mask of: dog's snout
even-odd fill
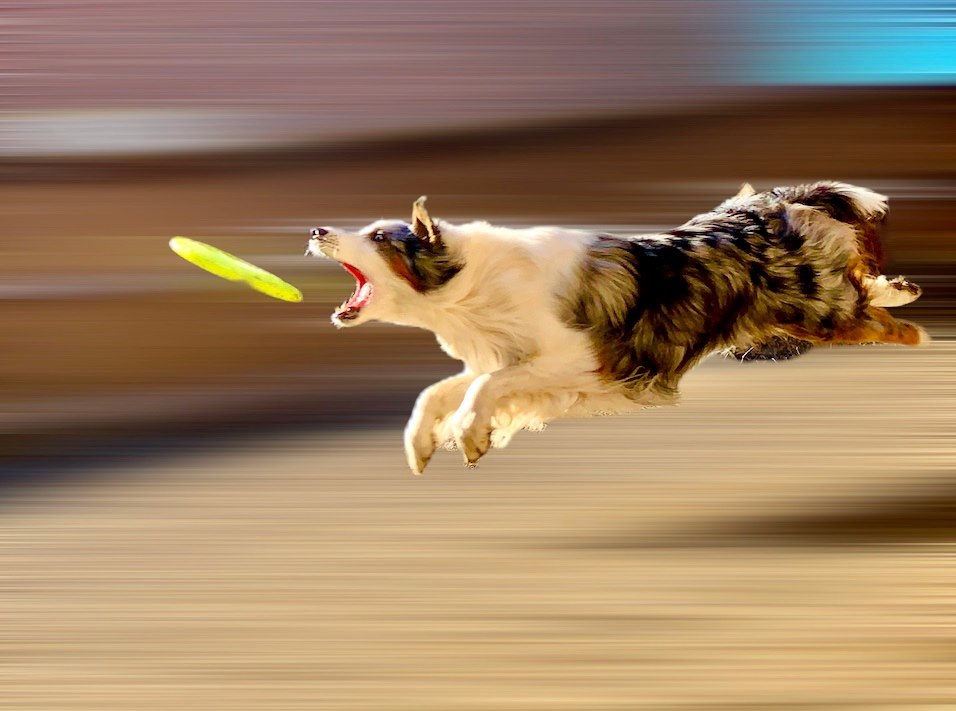
[[[306,250],[306,255],[312,254],[319,256],[320,253],[328,255],[330,250],[337,248],[338,239],[331,229],[320,227],[313,227],[310,231],[310,238]]]

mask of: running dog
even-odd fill
[[[421,474],[438,446],[457,447],[471,467],[493,446],[503,447],[519,429],[539,429],[554,418],[619,413],[676,401],[680,378],[704,357],[721,350],[742,358],[794,356],[814,344],[893,343],[914,346],[927,340],[921,327],[893,318],[885,308],[907,304],[920,296],[921,288],[901,277],[884,277],[879,232],[888,210],[886,198],[867,189],[833,181],[755,192],[748,184],[735,196],[677,228],[659,234],[620,236],[557,227],[507,228],[480,222],[454,224],[430,217],[423,196],[414,203],[410,222],[382,220],[353,233],[329,227],[313,228],[306,253],[336,260],[357,280],[355,291],[331,316],[336,327],[352,327],[373,319],[434,331],[444,352],[464,363],[463,372],[428,387],[419,396],[405,431],[405,448],[410,469]]]

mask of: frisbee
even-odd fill
[[[169,240],[169,247],[180,257],[206,271],[227,280],[245,283],[253,289],[276,299],[291,302],[301,302],[303,298],[300,290],[271,273],[211,245],[188,238],[177,236]]]

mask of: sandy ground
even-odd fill
[[[557,423],[542,433],[527,433],[470,472],[447,452],[419,479],[404,471],[398,422],[377,430],[307,431],[242,439],[210,439],[204,452],[154,448],[141,457],[61,472],[59,477],[5,488],[0,519],[1,699],[12,709],[598,709],[936,709],[956,704],[954,613],[956,518],[953,344],[938,343],[918,351],[881,347],[819,351],[782,365],[709,361],[687,378],[683,405],[623,417]]]

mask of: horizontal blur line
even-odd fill
[[[854,184],[864,184],[869,188],[896,200],[952,200],[956,195],[956,180],[938,179],[904,179],[882,180],[861,176],[841,175],[840,180]],[[682,180],[680,181],[661,181],[655,184],[663,191],[670,190],[684,194],[717,195],[726,195],[735,193],[743,181],[717,180]],[[748,175],[745,180],[759,191],[772,187],[793,184],[792,178],[752,175]],[[616,186],[625,191],[643,188],[645,183],[622,183]]]
[[[179,291],[211,291],[223,288],[225,281],[208,274],[203,274],[188,266],[189,271],[160,274],[154,272],[133,274],[127,272],[121,275],[84,275],[82,281],[49,277],[49,276],[26,278],[18,275],[16,283],[5,277],[4,283],[0,283],[0,301],[36,300],[40,301],[81,298],[91,299],[106,296],[120,296],[158,294]],[[243,258],[261,267],[295,269],[338,274],[341,270],[335,262],[314,258],[310,261],[304,256],[273,255],[260,257],[252,255]]]
[[[280,152],[305,147],[318,148],[399,142],[426,136],[440,140],[455,139],[478,132],[520,130],[525,127],[555,123],[577,123],[624,116],[639,116],[664,110],[659,107],[648,112],[637,109],[617,109],[590,115],[580,115],[564,110],[545,115],[468,123],[457,121],[431,125],[425,120],[401,126],[353,128],[328,126],[324,131],[283,130],[277,126],[286,117],[239,110],[230,114],[203,109],[184,112],[166,110],[130,110],[77,112],[53,111],[35,114],[0,114],[0,158],[15,161],[59,161],[77,162],[109,160],[149,161],[155,158]]]
[[[0,414],[0,485],[16,481],[20,475],[53,466],[59,469],[65,466],[87,467],[115,458],[127,466],[132,457],[179,451],[184,441],[199,446],[212,441],[215,447],[236,439],[247,443],[247,435],[307,428],[312,432],[318,427],[336,431],[376,428],[404,416],[428,377],[409,366],[399,373],[394,368],[385,377],[359,371],[349,376],[338,371],[332,379],[314,371],[288,373],[289,384],[250,388],[248,384],[218,387],[183,387],[98,396],[57,397],[31,401],[2,403]],[[175,448],[170,446],[170,437],[177,440]]]
[[[339,372],[331,379],[313,371],[288,374],[294,381],[283,387],[273,384],[252,390],[247,385],[216,388],[181,387],[108,396],[50,398],[29,404],[3,403],[0,420],[0,486],[15,483],[43,483],[35,475],[108,465],[114,461],[126,468],[134,458],[152,459],[161,454],[175,455],[189,447],[218,448],[230,443],[248,444],[250,437],[279,432],[308,431],[310,436],[377,429],[405,418],[418,393],[430,377],[410,367],[398,372],[394,369],[385,377],[359,371],[348,377]]]
[[[0,434],[12,434],[20,432],[36,432],[68,426],[73,429],[86,429],[135,423],[148,424],[173,418],[204,419],[246,409],[255,410],[254,405],[262,403],[264,399],[316,398],[316,385],[332,394],[356,394],[356,390],[368,391],[370,399],[378,390],[406,380],[412,381],[419,369],[423,376],[431,371],[407,366],[405,375],[393,372],[378,378],[366,372],[351,374],[337,372],[333,380],[314,370],[285,372],[282,377],[290,383],[284,386],[271,383],[264,389],[250,388],[248,384],[213,387],[194,386],[130,392],[118,394],[73,396],[32,399],[24,402],[4,402],[0,417]]]
[[[470,126],[453,125],[431,126],[388,133],[374,133],[329,139],[320,137],[297,141],[281,147],[239,146],[229,150],[198,150],[161,153],[131,152],[120,155],[51,155],[0,157],[0,181],[70,182],[81,174],[84,180],[115,181],[156,174],[161,175],[204,172],[215,173],[265,169],[321,161],[328,164],[353,163],[358,156],[380,160],[410,156],[419,157],[424,149],[434,152],[448,149],[483,150],[489,146],[526,148],[563,140],[583,139],[617,132],[630,141],[636,133],[651,131],[663,122],[670,126],[679,121],[696,121],[708,115],[724,116],[767,112],[769,106],[782,112],[809,107],[834,105],[834,113],[849,106],[855,111],[881,111],[888,101],[910,102],[915,99],[944,101],[956,92],[951,87],[763,87],[734,87],[732,97],[654,107],[641,111],[634,110],[582,115],[569,114]]]

